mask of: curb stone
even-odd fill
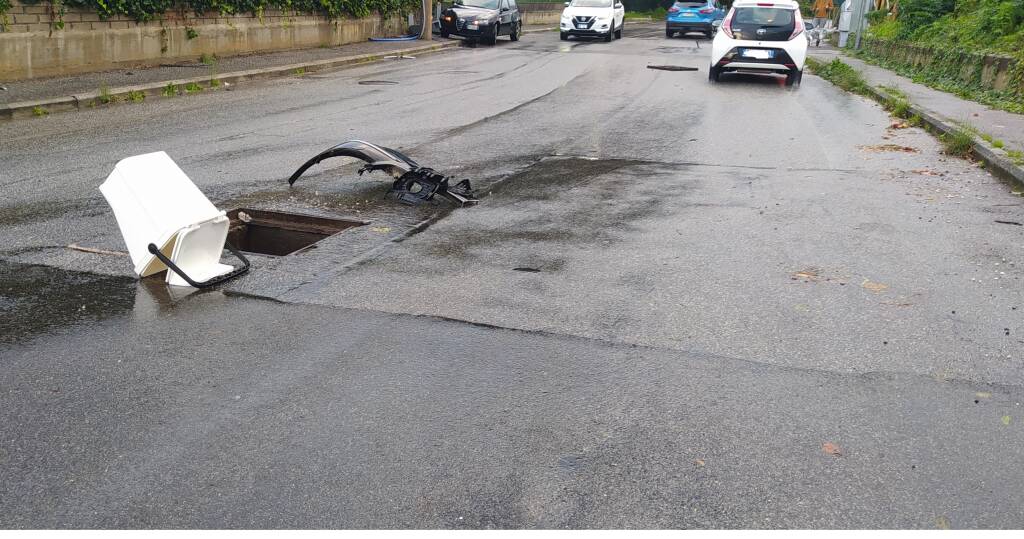
[[[188,84],[199,84],[208,89],[210,80],[214,78],[223,83],[234,84],[244,81],[294,76],[299,72],[303,74],[334,68],[353,66],[380,61],[386,56],[392,56],[410,54],[425,54],[458,47],[463,43],[459,39],[445,42],[388,51],[336,58],[311,62],[306,62],[225,73],[213,77],[207,76],[167,80],[138,85],[110,88],[106,94],[113,99],[123,102],[131,92],[140,92],[148,96],[159,96],[168,85],[173,85],[179,88],[180,94]],[[101,91],[92,91],[76,95],[56,97],[41,100],[17,102],[0,106],[0,121],[31,117],[35,115],[37,108],[45,110],[47,114],[78,110],[97,102]],[[530,33],[549,30],[546,28],[542,30],[532,29],[523,32]]]
[[[108,89],[107,96],[119,101],[125,100],[130,92],[140,92],[148,96],[159,96],[168,85],[177,86],[179,95],[184,87],[190,84],[206,84],[205,89],[209,88],[208,82],[214,78],[223,83],[232,84],[245,81],[280,77],[295,76],[300,69],[302,74],[334,68],[351,66],[380,61],[385,57],[416,53],[420,55],[462,46],[463,40],[453,40],[402,49],[316,61],[225,73],[214,77],[208,76],[169,80]],[[100,96],[101,91],[93,91],[77,95],[56,97],[41,100],[17,102],[0,106],[0,121],[32,117],[37,109],[43,109],[46,115],[58,112],[75,111],[95,103]],[[552,31],[554,27],[524,29],[523,34],[527,34]]]
[[[1012,182],[1018,187],[1024,187],[1024,168],[1016,164],[1001,151],[989,146],[977,138],[973,133],[969,133],[974,142],[972,150],[976,157],[985,164],[987,169]],[[921,118],[922,122],[933,131],[941,135],[952,133],[963,129],[930,110],[926,109],[907,100],[909,104],[909,112]],[[876,100],[884,104],[897,101],[896,97],[877,87],[869,85],[868,89],[873,95]]]

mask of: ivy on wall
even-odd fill
[[[10,0],[0,0],[0,31],[5,31],[9,22],[7,12],[12,6]]]
[[[373,12],[388,14],[410,9],[420,5],[420,0],[51,0],[21,0],[26,4],[46,3],[60,11],[66,6],[97,12],[104,19],[118,15],[126,15],[140,22],[161,19],[165,12],[174,10],[191,11],[198,15],[214,12],[224,15],[247,13],[259,16],[267,9],[279,9],[286,12],[317,14],[333,19],[346,15],[363,18]],[[11,6],[11,0],[0,0],[0,25]]]

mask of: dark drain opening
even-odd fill
[[[381,80],[363,80],[358,82],[358,84],[363,85],[396,85],[399,83],[395,81]]]
[[[350,228],[365,225],[365,222],[340,219],[325,218],[299,214],[262,210],[243,209],[235,209],[227,213],[231,222],[227,240],[238,249],[244,252],[277,256],[285,256],[309,247],[319,241]]]
[[[648,65],[647,68],[650,69],[670,71],[698,71],[698,68],[694,67],[685,66],[669,65]]]

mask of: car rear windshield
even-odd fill
[[[703,7],[708,3],[704,0],[698,1],[680,1],[675,3],[675,7],[682,8],[688,8]]]
[[[787,41],[793,33],[795,21],[794,10],[790,9],[762,7],[738,7],[735,11],[730,27],[736,38],[746,40],[777,41]]]

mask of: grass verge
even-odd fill
[[[943,146],[943,152],[947,154],[963,158],[967,158],[972,155],[974,144],[974,137],[966,130],[958,128],[948,133],[942,134],[939,138]]]
[[[654,21],[663,20],[666,18],[667,10],[661,7],[645,11],[627,11],[624,15],[624,19],[638,19],[643,20],[650,19]]]
[[[857,70],[839,59],[835,59],[828,63],[812,58],[807,58],[806,64],[817,75],[829,81],[835,85],[849,92],[869,97],[873,97],[868,84]]]

